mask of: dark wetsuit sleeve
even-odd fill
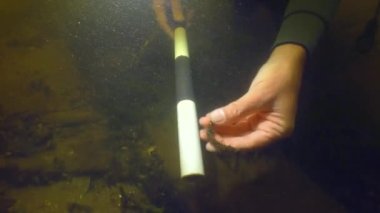
[[[284,15],[284,18],[276,39],[274,43],[274,47],[282,44],[289,43],[293,43],[298,44],[302,46],[306,49],[308,53],[312,52],[319,38],[324,31],[331,20],[339,4],[340,0],[290,0]]]

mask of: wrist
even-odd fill
[[[302,45],[288,43],[290,44],[284,44],[280,45],[273,49],[268,61],[269,63],[274,62],[279,62],[287,64],[292,64],[296,63],[303,66],[305,62],[307,57],[307,53],[304,47],[300,46]]]

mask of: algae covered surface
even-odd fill
[[[7,1],[0,2],[0,68],[1,72],[0,85],[0,212],[161,212],[179,208],[174,187],[175,175],[169,175],[158,152],[157,140],[174,143],[165,147],[172,153],[177,153],[175,141],[175,122],[171,116],[173,108],[167,107],[172,101],[171,45],[170,40],[160,35],[151,8],[150,1]],[[168,124],[168,135],[154,136],[160,131],[150,125],[159,119]],[[164,53],[158,55],[157,48]]]

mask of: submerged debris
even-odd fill
[[[15,201],[15,199],[7,198],[8,197],[3,197],[3,195],[1,195],[0,198],[0,212],[10,212],[8,211],[11,206],[14,205]]]
[[[40,122],[40,115],[35,113],[19,113],[15,114],[9,115],[0,121],[0,154],[6,154],[8,155],[24,157],[40,151],[45,150],[51,147],[51,140],[53,136],[52,132],[50,127],[45,125]]]
[[[231,147],[227,146],[224,145],[215,140],[214,124],[211,122],[210,122],[207,129],[207,136],[208,140],[218,151],[223,152],[228,152],[226,151],[232,152],[236,152],[236,150]]]
[[[68,213],[92,213],[93,211],[91,207],[89,206],[76,203],[70,203],[67,210],[68,210]]]

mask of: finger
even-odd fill
[[[202,129],[199,131],[200,139],[203,141],[207,141],[208,140],[207,129]]]
[[[247,121],[243,121],[233,125],[222,125],[216,126],[215,124],[212,128],[212,130],[214,134],[225,135],[241,135],[249,132],[252,131],[252,126],[257,124],[252,124],[252,122]],[[209,130],[210,126],[208,124],[207,127],[202,128],[199,132],[200,139],[204,141],[210,140],[208,131],[211,131]]]
[[[213,131],[221,135],[239,135],[244,134],[251,131],[253,129],[251,128],[252,124],[248,121],[243,121],[230,125],[214,125],[213,127]]]
[[[257,130],[245,135],[237,136],[226,136],[223,137],[219,135],[214,139],[223,145],[231,147],[237,150],[252,150],[261,148],[266,146],[272,143],[278,139],[279,139],[279,137],[275,135],[273,135],[268,132],[260,130]]]
[[[257,125],[261,122],[262,118],[263,117],[259,114],[253,114],[238,121],[238,122],[228,125],[213,125],[213,131],[222,135],[241,135],[250,132],[257,127]]]
[[[211,121],[209,117],[205,116],[204,116],[199,119],[199,123],[203,128],[207,128],[209,125]]]
[[[237,100],[223,107],[217,109],[211,112],[208,116],[209,116],[211,121],[216,124],[227,124],[233,123],[242,118],[254,112],[263,105],[263,101],[256,93],[250,92],[249,92]]]
[[[221,129],[228,128],[234,126],[243,125],[247,125],[245,124],[249,121],[247,119],[243,119],[237,123],[222,125],[224,124],[216,124],[212,122],[211,121],[210,117],[208,116],[209,114],[205,116],[204,116],[199,119],[199,123],[201,127],[206,128],[207,128],[211,125],[209,124],[212,123],[216,125],[213,125],[215,129],[220,129],[222,131]]]
[[[208,142],[205,147],[207,151],[212,152],[217,152],[218,151],[215,146]]]

